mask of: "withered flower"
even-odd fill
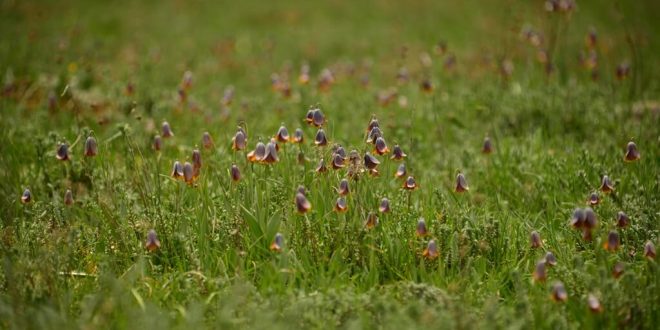
[[[394,176],[397,178],[403,178],[407,173],[405,163],[401,163],[398,167],[396,171]]]
[[[97,155],[98,153],[98,149],[97,142],[95,138],[91,136],[90,136],[86,139],[84,147],[84,156],[88,157],[92,157]]]
[[[279,129],[276,135],[276,138],[278,142],[284,143],[288,142],[290,138],[287,128],[282,124]]]
[[[334,208],[335,211],[340,213],[343,212],[347,211],[348,207],[345,197],[339,197],[336,201]]]
[[[493,151],[493,146],[490,137],[488,137],[488,136],[484,138],[484,140],[482,148],[482,153],[485,154],[491,154]]]
[[[568,297],[568,295],[563,283],[562,283],[558,281],[553,284],[552,289],[552,299],[557,302],[563,302],[567,301]]]
[[[298,192],[295,197],[295,202],[297,211],[301,214],[303,214],[307,212],[312,208],[311,204],[304,194],[299,192]]]
[[[465,177],[463,173],[459,173],[456,178],[456,181],[455,192],[460,193],[466,192],[469,191],[469,188]]]
[[[230,171],[230,173],[232,181],[236,182],[240,181],[241,178],[241,174],[239,169],[236,164],[232,164]]]
[[[408,176],[403,185],[403,188],[407,190],[414,190],[418,187],[415,180],[413,176]]]
[[[597,205],[600,203],[600,199],[597,192],[592,192],[590,195],[588,201],[587,199],[587,204],[593,206]]]
[[[369,212],[365,225],[367,229],[371,229],[377,226],[378,224],[378,219],[377,215],[373,212]]]
[[[21,197],[21,202],[24,204],[26,204],[32,201],[32,196],[30,190],[26,188],[23,193]]]
[[[59,160],[64,161],[66,161],[70,159],[68,148],[68,144],[66,143],[60,143],[58,146],[56,154],[56,158]]]
[[[266,147],[266,151],[262,161],[263,162],[267,164],[271,164],[275,163],[279,161],[279,158],[277,152],[277,147],[276,142],[271,140],[272,141],[268,143]]]
[[[165,138],[169,138],[174,136],[174,134],[170,126],[170,124],[166,121],[165,120],[162,124],[162,137]]]
[[[323,158],[321,158],[318,165],[315,170],[318,173],[323,173],[327,172],[327,168],[325,164],[325,162]]]
[[[616,279],[618,279],[624,272],[625,268],[625,264],[621,262],[617,262],[614,266],[612,272],[612,276]]]
[[[195,178],[194,175],[194,171],[193,166],[189,162],[185,162],[183,166],[183,177],[185,182],[189,184],[192,184]]]
[[[610,231],[607,238],[606,242],[603,244],[603,248],[611,252],[613,252],[619,249],[620,245],[620,241],[619,234],[615,231]]]
[[[427,227],[424,219],[422,218],[421,217],[418,221],[416,229],[416,236],[421,237],[423,237],[427,235]]]
[[[317,146],[326,146],[328,143],[324,130],[320,128],[317,132],[314,143]]]
[[[214,145],[212,137],[211,137],[209,132],[204,132],[202,138],[202,144],[205,149],[211,149],[213,146]]]
[[[160,248],[161,244],[154,229],[150,229],[147,235],[147,240],[145,244],[145,248],[150,252],[152,252]]]
[[[532,231],[530,235],[531,248],[537,248],[541,247],[542,243],[540,235],[537,231]]]
[[[384,155],[388,153],[389,153],[389,148],[388,148],[384,139],[382,136],[379,136],[376,140],[375,145],[374,152],[379,155]]]
[[[600,190],[605,193],[608,193],[614,191],[614,187],[610,179],[607,175],[603,175],[601,182]]]
[[[398,144],[393,147],[393,154],[391,157],[391,159],[396,160],[402,160],[407,156],[402,150]]]
[[[572,217],[570,221],[571,226],[578,229],[583,227],[585,223],[586,218],[586,214],[584,210],[580,208],[576,208],[573,213]]]
[[[178,161],[175,161],[172,169],[171,176],[172,177],[176,179],[182,179],[184,175],[183,168],[182,164]]]
[[[281,233],[277,233],[274,238],[274,239],[269,248],[270,248],[271,251],[277,252],[281,252],[282,249],[284,244],[284,239],[282,234]]]
[[[250,151],[246,156],[248,160],[249,161],[254,163],[255,162],[259,162],[263,161],[263,160],[266,155],[266,148],[265,144],[260,141],[256,144],[256,145],[254,150]]]
[[[628,162],[632,162],[640,159],[641,157],[636,145],[633,141],[631,141],[627,144],[626,151],[626,152],[624,156],[624,160]]]
[[[551,251],[547,251],[545,257],[545,261],[548,266],[555,266],[557,263],[557,261],[555,256]]]
[[[542,260],[538,261],[535,267],[535,269],[532,275],[535,282],[544,282],[547,278],[546,264],[545,260]]]
[[[430,260],[436,259],[439,255],[439,253],[437,245],[435,240],[431,239],[428,243],[427,248],[423,251],[422,255],[426,258]]]
[[[64,197],[64,203],[66,206],[70,206],[74,204],[74,201],[72,191],[69,189],[67,189],[67,190]]]
[[[627,227],[629,224],[629,218],[623,211],[619,211],[616,216],[617,224],[618,227],[623,228]]]
[[[379,206],[379,212],[384,213],[389,213],[390,211],[390,203],[389,199],[385,198],[383,198]]]
[[[600,313],[604,310],[599,300],[595,295],[591,294],[589,294],[587,300],[588,307],[591,312],[594,313]]]
[[[247,139],[245,134],[243,130],[239,129],[236,133],[234,137],[232,139],[232,150],[236,151],[245,149],[247,144]]]
[[[304,141],[304,137],[303,132],[301,128],[297,128],[295,132],[294,131],[294,135],[292,138],[292,142],[295,143],[303,143]]]
[[[349,188],[349,184],[347,179],[342,179],[340,182],[339,187],[337,191],[339,195],[344,196],[348,195],[350,191]]]
[[[158,135],[154,136],[154,137],[152,146],[155,151],[160,151],[162,147],[162,140],[160,136],[161,135]]]
[[[656,250],[655,246],[652,241],[648,241],[645,243],[644,250],[644,255],[647,259],[651,260],[655,259],[656,255]]]

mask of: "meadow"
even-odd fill
[[[660,83],[658,3],[651,1],[296,1],[1,1],[0,6],[0,84],[0,329],[319,328],[458,328],[565,329],[656,328],[660,321],[660,269],[655,249],[660,243]]]

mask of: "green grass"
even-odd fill
[[[646,241],[660,245],[660,129],[657,3],[643,1],[606,3],[581,1],[571,14],[546,13],[541,2],[470,1],[456,2],[423,1],[407,4],[393,1],[337,2],[186,2],[0,1],[0,69],[5,76],[0,107],[0,328],[300,328],[652,328],[660,322],[660,266],[643,256]],[[421,188],[408,193],[393,175],[399,163],[380,155],[380,177],[362,176],[351,182],[347,213],[333,212],[339,181],[347,175],[347,169],[313,172],[321,157],[330,166],[332,148],[312,145],[316,130],[303,120],[310,105],[318,105],[326,115],[328,139],[362,155],[374,147],[364,142],[366,125],[375,114],[390,149],[398,143],[408,155],[404,163]],[[304,145],[283,144],[275,165],[249,164],[243,151],[231,151],[231,139],[240,124],[247,130],[249,151],[258,140],[267,143],[281,125],[304,130]],[[599,222],[590,243],[568,224],[574,208],[583,207],[590,193],[599,189],[602,174],[611,177],[616,188],[595,207]],[[189,161],[194,148],[202,150],[202,173],[192,187],[169,176],[174,161]],[[555,69],[549,77],[537,60],[535,48],[519,36],[525,25],[541,31]],[[578,59],[590,27],[598,30],[598,80],[594,81]],[[547,250],[558,258],[545,283],[533,283],[532,272]],[[304,215],[297,214],[293,200],[299,185],[306,187],[313,210]],[[381,198],[389,198],[393,212],[379,215],[379,226],[365,229],[367,213],[376,212]],[[286,98],[271,89],[271,73],[289,78],[293,97]],[[379,105],[376,94],[393,86],[408,104]],[[175,133],[157,153],[150,145],[166,119]],[[328,93],[314,87],[322,68],[332,68],[337,80]],[[437,40],[445,40],[458,61],[452,70],[442,66],[448,56],[433,53]],[[185,105],[176,96],[181,78],[188,69],[195,75]],[[555,280],[565,284],[569,300],[560,304],[549,299]],[[601,247],[612,229],[620,233],[622,246],[614,253]],[[625,145],[632,139],[641,150],[640,161],[624,163]],[[98,157],[83,157],[84,140],[91,134],[99,141]],[[421,256],[430,238],[437,240],[440,256],[432,261]],[[150,228],[157,231],[161,248],[149,253],[144,245]],[[312,83],[301,86],[296,80],[303,62],[311,65]],[[471,190],[461,195],[453,191],[458,172],[465,173]],[[56,160],[56,147],[61,140],[70,143],[71,161]],[[596,315],[587,308],[587,295],[596,294],[605,310]],[[614,68],[625,60],[631,64],[631,76],[617,81]],[[430,236],[418,239],[414,231],[419,218],[425,218]],[[616,228],[615,215],[622,210],[632,219],[629,228]],[[280,254],[268,249],[278,231],[286,241]],[[231,106],[219,105],[228,85],[236,89]],[[480,152],[484,137],[491,136],[495,151],[487,156]],[[511,77],[503,77],[498,69],[506,59],[515,65]],[[216,142],[212,150],[201,148],[201,138],[207,130]],[[539,231],[544,246],[530,249],[530,232]],[[616,280],[610,272],[617,261],[625,263],[625,274]],[[397,83],[396,74],[402,66],[410,70],[410,82]],[[229,172],[232,163],[239,166],[243,180],[233,184]],[[436,86],[432,93],[423,93],[418,85],[426,77]],[[34,201],[22,204],[19,197],[29,186]],[[64,205],[65,190],[73,190],[75,205]],[[433,59],[428,68],[418,58],[425,52]],[[371,77],[368,88],[359,83],[365,72]],[[134,95],[124,93],[128,82],[136,86]],[[49,109],[48,94],[56,95],[56,106]],[[296,162],[300,151],[308,161]]]

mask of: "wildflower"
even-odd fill
[[[232,149],[235,151],[242,150],[246,148],[247,140],[245,133],[242,129],[239,128],[235,135],[232,139]]]
[[[314,143],[317,146],[326,146],[328,143],[324,130],[320,128],[317,132]]]
[[[235,90],[233,86],[227,86],[224,91],[222,101],[221,100],[222,105],[227,106],[231,105],[231,104],[233,101],[235,93]]]
[[[249,161],[253,163],[255,162],[259,162],[263,161],[263,160],[266,155],[266,147],[260,140],[256,145],[254,150],[250,151],[246,156],[248,160]]]
[[[344,196],[348,195],[350,191],[349,188],[349,184],[347,179],[342,179],[340,182],[339,187],[337,191],[339,195]]]
[[[398,144],[393,147],[393,154],[391,157],[391,159],[396,160],[402,160],[407,156],[402,150]]]
[[[369,131],[366,142],[371,144],[375,144],[378,138],[381,137],[382,137],[382,133],[379,127],[377,126],[376,126]]]
[[[599,300],[595,295],[591,294],[589,294],[587,300],[588,307],[591,312],[594,313],[600,313],[604,310]]]
[[[380,161],[369,153],[365,153],[364,160],[364,164],[367,169],[371,170],[375,170],[376,168],[380,163]]]
[[[344,168],[345,166],[345,158],[341,155],[337,153],[335,153],[333,157],[332,168],[336,170],[337,169]]]
[[[303,214],[307,212],[312,208],[311,204],[307,199],[303,193],[298,192],[295,197],[295,202],[297,210],[299,213]]]
[[[314,114],[316,110],[317,109],[309,109],[307,113],[305,118],[305,122],[306,122],[311,125],[313,122],[314,118]]]
[[[274,238],[274,239],[269,248],[270,248],[271,251],[277,252],[281,252],[282,249],[284,244],[284,239],[282,234],[281,233],[277,233]]]
[[[533,248],[537,248],[541,247],[542,244],[540,234],[536,231],[532,231],[530,235],[530,240],[532,249]]]
[[[467,182],[463,173],[459,173],[456,178],[456,183],[455,192],[460,193],[469,191],[469,188]]]
[[[552,252],[548,251],[545,256],[545,263],[550,266],[554,266],[558,263],[557,262],[555,255]]]
[[[347,211],[348,208],[346,199],[344,198],[346,197],[340,197],[338,198],[337,199],[334,208],[335,211],[340,213],[343,212]]]
[[[290,137],[288,131],[284,125],[281,125],[276,135],[276,138],[278,142],[285,143],[289,141]]]
[[[172,169],[171,176],[172,177],[176,179],[179,179],[183,178],[184,174],[183,167],[179,161],[175,161]]]
[[[596,30],[593,28],[591,28],[589,32],[585,38],[585,41],[587,48],[592,49],[593,49],[596,47],[597,43],[597,39],[598,39]]]
[[[567,301],[568,297],[568,295],[564,286],[561,282],[558,281],[553,284],[552,289],[552,299],[557,302],[563,302]]]
[[[90,136],[86,139],[84,147],[84,155],[87,157],[92,157],[97,155],[98,151],[97,143],[95,138],[91,136]]]
[[[64,204],[68,206],[69,206],[73,205],[74,201],[72,191],[69,189],[67,189],[67,190],[64,197]]]
[[[619,234],[615,231],[610,231],[607,238],[606,242],[603,244],[603,248],[611,252],[617,251],[620,246],[620,241]]]
[[[538,261],[535,267],[535,269],[532,275],[535,282],[545,282],[547,275],[546,268],[546,264],[545,260],[541,260],[539,261]]]
[[[169,138],[174,136],[174,134],[170,126],[170,124],[166,121],[165,120],[162,124],[162,137],[165,138]]]
[[[303,85],[305,85],[309,83],[310,77],[310,68],[308,64],[304,64],[301,68],[301,72],[298,78],[299,83]]]
[[[327,168],[326,166],[323,158],[321,158],[318,165],[315,170],[318,173],[323,173],[327,172]]]
[[[426,236],[427,234],[427,227],[424,219],[422,218],[421,217],[418,221],[416,229],[416,236],[421,237]]]
[[[396,171],[394,176],[397,178],[401,178],[405,176],[407,173],[405,163],[401,163],[398,167]]]
[[[69,160],[70,158],[68,150],[68,145],[65,143],[60,143],[58,146],[56,154],[56,157],[58,160],[65,161]]]
[[[644,255],[647,259],[651,260],[655,259],[656,255],[656,251],[655,246],[652,241],[648,241],[645,243],[644,250]]]
[[[389,153],[389,149],[387,146],[385,141],[383,137],[379,136],[376,140],[375,145],[374,152],[379,155],[383,155]]]
[[[627,62],[623,62],[618,65],[616,69],[616,76],[618,80],[624,80],[629,76],[630,70],[630,64]]]
[[[377,215],[373,212],[369,212],[365,225],[367,229],[371,229],[378,225],[378,219]]]
[[[617,224],[618,227],[623,228],[627,227],[629,224],[629,218],[623,211],[619,211],[616,216]]]
[[[436,259],[439,255],[439,253],[437,245],[435,240],[431,239],[428,243],[427,248],[423,251],[422,255],[428,259],[431,260]]]
[[[147,235],[147,240],[145,245],[146,249],[150,252],[152,252],[160,248],[161,244],[157,237],[157,235],[154,229],[150,229]]]
[[[589,197],[587,204],[593,206],[597,205],[600,203],[600,199],[597,192],[592,192]]]
[[[302,129],[299,128],[298,127],[294,133],[294,135],[292,138],[292,142],[295,143],[302,143],[304,142],[304,138]]]
[[[201,153],[198,149],[194,149],[192,155],[193,175],[194,178],[197,178],[199,176],[202,165]]]
[[[594,229],[597,225],[597,218],[596,214],[593,210],[592,208],[588,207],[584,209],[584,217],[585,215],[583,226],[588,229]]]
[[[612,272],[612,274],[615,279],[620,277],[623,273],[625,269],[625,267],[624,263],[620,262],[617,262],[614,266]]]
[[[205,149],[210,149],[212,148],[214,144],[209,132],[204,132],[202,138],[202,144]]]
[[[304,186],[301,185],[297,188],[296,193],[299,193],[305,196],[307,195],[307,192]]]
[[[408,176],[403,185],[403,188],[407,190],[414,190],[418,187],[415,180],[413,176]]]
[[[573,213],[570,223],[575,228],[582,228],[584,225],[586,218],[586,214],[584,210],[580,208],[576,208]]]
[[[232,164],[230,171],[230,175],[232,180],[235,182],[236,182],[240,181],[241,177],[241,174],[239,169],[236,164]]]
[[[312,118],[312,122],[311,123],[315,126],[319,128],[322,127],[325,123],[325,117],[320,109],[316,108],[313,112]]]
[[[192,184],[194,180],[195,179],[193,166],[188,162],[185,162],[183,166],[183,177],[185,182],[189,184]]]
[[[626,151],[624,158],[625,161],[630,162],[635,161],[640,159],[641,157],[636,145],[633,141],[631,141],[627,144]]]
[[[429,79],[425,79],[420,83],[420,87],[423,92],[427,93],[431,93],[433,90],[434,89],[432,81]]]
[[[190,71],[188,70],[184,72],[184,73],[181,84],[181,88],[185,90],[189,90],[192,86],[193,77],[193,73]]]
[[[332,85],[335,81],[334,75],[333,74],[330,70],[326,68],[327,69],[323,69],[319,78],[318,85],[318,89],[323,92],[324,91],[328,91]]]
[[[600,190],[605,193],[609,193],[610,192],[615,190],[611,181],[607,175],[603,175],[601,182]]]
[[[379,206],[379,212],[384,213],[389,213],[390,211],[390,204],[389,199],[385,198],[383,198]]]
[[[371,130],[375,127],[379,127],[379,125],[378,121],[375,116],[372,116],[372,117],[367,127],[366,132],[371,132]]]
[[[23,193],[21,197],[21,201],[23,204],[27,204],[27,203],[31,202],[32,198],[32,196],[30,190],[26,188]]]
[[[277,152],[277,146],[275,140],[270,140],[272,141],[268,143],[266,147],[266,152],[263,158],[262,157],[262,162],[269,164],[275,163],[279,161],[279,158]]]
[[[485,137],[482,148],[482,153],[485,154],[490,154],[493,152],[493,148],[491,140],[488,136],[486,137]]]
[[[155,151],[160,151],[162,147],[162,140],[160,136],[161,135],[155,135],[153,141],[152,146]]]
[[[400,84],[403,84],[409,81],[409,73],[407,68],[403,67],[401,67],[398,72],[396,76],[397,79]]]

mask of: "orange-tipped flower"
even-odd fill
[[[578,229],[583,227],[585,223],[586,218],[586,214],[584,210],[580,208],[576,208],[573,213],[572,217],[570,221],[571,226]]]
[[[388,153],[389,153],[389,149],[383,137],[381,136],[379,136],[376,140],[375,145],[374,152],[379,155],[384,155]]]
[[[161,135],[156,135],[153,140],[152,147],[155,151],[160,151],[162,147],[162,140],[160,136]]]
[[[275,141],[270,141],[266,147],[266,152],[262,160],[262,162],[266,163],[267,164],[271,164],[275,163],[279,161],[279,158],[277,152],[277,146]]]
[[[305,118],[305,122],[306,122],[311,125],[313,123],[314,113],[317,110],[315,109],[309,109],[307,113]]]
[[[72,191],[69,189],[67,189],[67,190],[64,197],[64,203],[66,206],[70,206],[74,204],[74,201]]]
[[[588,200],[587,201],[587,205],[589,205],[594,206],[599,204],[600,203],[600,199],[597,192],[592,192],[590,195]]]
[[[545,260],[542,260],[538,261],[535,267],[535,269],[532,275],[535,282],[544,282],[547,278],[546,264]]]
[[[603,244],[603,248],[611,252],[613,252],[619,249],[620,245],[620,241],[619,234],[615,231],[610,231],[607,238],[606,242]]]
[[[636,145],[633,141],[631,141],[627,144],[626,151],[626,152],[624,156],[624,160],[628,162],[632,162],[640,159],[641,157]]]
[[[295,200],[296,208],[299,213],[303,214],[307,212],[312,208],[311,204],[308,199],[307,199],[303,193],[298,192],[295,197]]]
[[[300,84],[305,85],[309,83],[310,79],[310,69],[309,65],[306,64],[301,67],[301,70],[298,80]]]
[[[284,125],[281,125],[276,135],[276,138],[278,142],[284,143],[288,142],[290,138],[289,133],[287,129]]]
[[[365,153],[364,160],[364,164],[367,169],[371,170],[375,170],[376,168],[380,163],[380,161],[372,155],[368,153]]]
[[[493,151],[493,146],[490,138],[487,135],[484,140],[483,142],[482,151],[483,154],[491,154]]]
[[[594,313],[600,313],[604,310],[599,300],[595,295],[591,294],[589,294],[587,300],[588,307],[591,312]]]
[[[645,243],[644,250],[644,255],[647,259],[651,260],[655,259],[656,255],[656,250],[655,246],[652,241],[648,241]]]
[[[84,147],[84,156],[88,157],[92,157],[97,155],[98,153],[98,149],[97,142],[95,138],[91,136],[90,136],[86,139]]]
[[[344,196],[348,195],[350,191],[349,187],[349,183],[347,179],[342,179],[340,182],[339,187],[337,190],[337,191],[340,196]]]
[[[66,143],[60,143],[58,146],[56,154],[56,158],[59,160],[64,161],[66,161],[70,159],[70,157],[68,149],[68,144]]]
[[[333,157],[332,166],[333,169],[337,170],[345,167],[345,158],[341,155],[337,153],[335,153]]]
[[[418,187],[415,180],[413,176],[408,176],[408,178],[404,181],[403,188],[407,190],[414,190]]]
[[[250,151],[246,156],[248,160],[249,161],[254,163],[255,162],[259,162],[263,161],[263,160],[266,155],[266,147],[260,140],[256,145],[254,150]]]
[[[385,198],[383,198],[379,206],[379,212],[384,213],[389,213],[391,209],[390,208],[390,203],[389,199]]]
[[[209,132],[204,132],[202,138],[202,144],[205,149],[211,149],[213,146],[214,145],[212,137],[211,137]]]
[[[603,175],[601,182],[600,190],[605,193],[608,193],[614,191],[614,187],[610,179],[607,175]]]
[[[243,130],[239,129],[236,133],[234,137],[232,139],[232,149],[235,151],[242,150],[246,148],[247,142],[247,138]]]
[[[347,211],[348,207],[345,197],[339,197],[336,201],[334,208],[335,211],[340,213],[343,212]]]
[[[568,295],[563,283],[562,283],[558,281],[553,284],[552,289],[552,294],[551,296],[554,301],[559,302],[563,302],[567,301],[568,297]]]
[[[402,150],[398,144],[393,147],[393,154],[391,157],[391,159],[396,160],[402,160],[407,156]]]
[[[540,235],[537,231],[532,231],[530,235],[530,238],[531,248],[537,248],[541,247],[542,243]]]
[[[149,231],[147,235],[147,239],[145,244],[145,248],[150,252],[152,252],[160,248],[161,244],[154,229],[149,230]]]
[[[460,193],[466,192],[469,191],[469,188],[465,177],[463,173],[459,173],[456,178],[456,181],[455,192]]]
[[[303,143],[304,141],[304,137],[302,129],[299,128],[298,127],[294,133],[294,135],[292,138],[292,142],[295,143]]]
[[[423,251],[422,255],[426,258],[430,260],[436,259],[439,255],[439,253],[437,245],[435,240],[431,239],[427,244],[427,248]]]
[[[194,149],[192,155],[193,175],[194,179],[195,178],[199,177],[202,164],[201,153],[198,149]]]
[[[422,218],[421,217],[418,221],[416,229],[416,236],[421,237],[423,237],[427,235],[427,227],[424,219]]]
[[[169,138],[174,136],[174,134],[170,126],[170,124],[166,121],[165,120],[162,124],[162,137],[165,138]]]
[[[320,128],[317,132],[314,143],[317,146],[326,146],[328,143],[324,130]]]
[[[185,162],[183,166],[183,177],[185,182],[189,184],[192,184],[195,178],[194,174],[194,170],[193,166],[189,162]]]
[[[172,177],[176,179],[182,179],[184,174],[182,165],[179,161],[175,161],[172,169],[171,176]]]
[[[232,181],[236,182],[240,181],[241,177],[240,169],[238,168],[236,164],[232,164],[230,171],[230,174]]]
[[[407,173],[405,163],[401,163],[398,167],[396,171],[394,176],[397,178],[403,178]]]
[[[613,267],[612,272],[612,276],[616,279],[620,277],[624,272],[625,268],[625,264],[621,262],[617,262]]]
[[[327,172],[327,168],[325,164],[325,162],[323,158],[321,158],[318,165],[315,170],[318,173],[323,173]]]
[[[377,226],[378,224],[378,218],[375,212],[369,212],[365,225],[367,229],[371,229]]]
[[[32,198],[32,196],[30,190],[26,188],[23,193],[21,197],[21,201],[23,204],[27,204],[27,203],[31,202]]]
[[[549,266],[554,266],[558,263],[557,262],[555,255],[552,252],[548,251],[545,256],[545,263]]]
[[[284,239],[282,234],[281,233],[277,233],[275,236],[273,241],[270,246],[270,250],[276,252],[281,252],[282,249],[284,244]]]
[[[630,221],[629,217],[622,211],[619,211],[617,214],[616,218],[617,222],[617,227],[624,228],[628,226]]]

